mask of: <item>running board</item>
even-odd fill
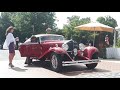
[[[62,62],[62,66],[67,66],[74,65],[87,64],[97,63],[101,61],[98,59],[93,59],[91,60],[83,60],[71,61],[64,61]]]

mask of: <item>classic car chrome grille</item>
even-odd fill
[[[71,41],[67,43],[69,47],[68,51],[73,51],[74,48],[78,48],[78,47],[77,43],[72,40]]]
[[[76,57],[74,55],[74,50],[73,52],[74,48],[78,49],[78,47],[77,42],[76,42],[72,40],[67,43],[69,47],[69,50],[68,48],[67,52],[71,58],[72,58]]]

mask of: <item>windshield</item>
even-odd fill
[[[41,38],[41,42],[48,40],[61,40],[59,41],[64,40],[64,37],[62,36],[42,36]]]

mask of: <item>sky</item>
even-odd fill
[[[79,18],[84,18],[89,17],[92,19],[90,20],[94,22],[94,20],[95,22],[97,18],[102,16],[102,17],[106,16],[110,16],[116,20],[119,28],[120,26],[120,12],[56,12],[56,15],[57,19],[55,23],[56,23],[58,28],[62,29],[64,24],[67,24],[67,17],[71,17],[72,15],[76,15],[81,17]]]

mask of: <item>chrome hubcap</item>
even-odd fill
[[[56,69],[58,65],[57,58],[55,55],[53,55],[51,61],[53,68],[55,68]]]

